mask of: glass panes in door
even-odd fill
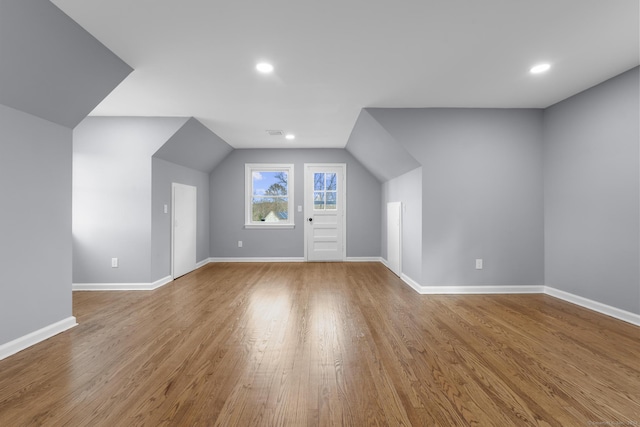
[[[335,210],[337,202],[337,178],[336,173],[314,173],[314,210]]]

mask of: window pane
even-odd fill
[[[335,210],[336,208],[336,200],[337,193],[335,192],[327,192],[326,195],[326,209],[330,209]]]
[[[336,190],[336,174],[334,173],[327,173],[326,176],[326,189],[329,190]]]
[[[314,192],[314,209],[319,210],[324,210],[324,192]]]
[[[255,196],[268,195],[272,196],[277,195],[286,196],[288,193],[288,175],[286,171],[253,171],[252,176],[252,195]]]
[[[324,181],[325,175],[322,173],[314,173],[314,190],[324,190]]]
[[[261,184],[262,179],[263,181],[263,174],[266,172],[254,171],[252,173],[252,194],[253,196],[260,195],[264,195],[265,191],[265,189]]]
[[[288,207],[288,197],[254,197],[252,200],[252,221],[276,222],[283,221],[287,221],[289,216]]]
[[[280,221],[287,220],[288,218],[288,197],[280,197],[275,200],[274,208],[274,212]]]
[[[252,221],[263,221],[270,210],[271,205],[270,200],[262,197],[252,197]]]

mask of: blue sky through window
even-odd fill
[[[275,176],[284,172],[272,171],[255,171],[252,173],[253,189],[253,194],[258,196],[265,195],[267,189],[272,185],[281,181]],[[283,173],[287,176],[286,172]]]

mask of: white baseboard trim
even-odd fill
[[[25,349],[73,327],[77,325],[76,319],[73,315],[69,317],[23,336],[4,344],[0,345],[0,360],[4,359]]]
[[[208,259],[207,263],[217,263],[221,262],[240,263],[258,263],[262,262],[266,263],[277,262],[303,262],[305,261],[304,257],[212,257]]]
[[[543,293],[544,286],[527,285],[517,286],[424,286],[419,284],[408,276],[403,273],[400,278],[418,293],[424,295],[435,295],[439,294],[448,295],[461,295],[484,294],[522,294]]]
[[[421,294],[425,294],[422,289],[422,286],[420,285],[413,279],[407,275],[403,273],[401,273],[400,277],[402,281],[403,281],[418,293]]]
[[[640,327],[640,315],[623,310],[598,302],[563,291],[547,286],[538,285],[526,286],[424,286],[419,284],[404,273],[400,276],[404,282],[418,293],[423,295],[446,294],[452,295],[491,294],[545,294],[582,307],[626,322]]]
[[[306,261],[304,257],[212,257],[207,260],[200,262],[203,263],[199,267],[209,263],[229,262],[234,263],[256,263],[263,262],[267,263],[274,262],[304,262]],[[380,262],[385,263],[382,257],[347,257],[344,262]]]
[[[522,294],[543,293],[544,286],[526,285],[522,285],[520,286],[422,286],[421,289],[423,294],[450,294],[454,295],[489,294]]]
[[[196,269],[200,268],[206,265],[211,262],[208,257],[205,259],[196,263]]]
[[[582,297],[563,291],[547,286],[545,286],[544,293],[548,295],[580,306],[635,325],[640,327],[640,315],[623,310],[598,302]]]
[[[344,262],[380,262],[384,264],[383,259],[380,257],[347,257]]]
[[[72,290],[75,291],[138,291],[154,290],[169,283],[173,280],[172,276],[167,276],[152,283],[76,283],[72,284]]]
[[[152,289],[156,289],[165,285],[173,281],[174,280],[172,276],[168,275],[152,283]],[[198,268],[200,267],[196,267],[196,269]]]

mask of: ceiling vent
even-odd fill
[[[266,132],[271,136],[282,136],[284,135],[284,131],[280,130],[267,130]]]

